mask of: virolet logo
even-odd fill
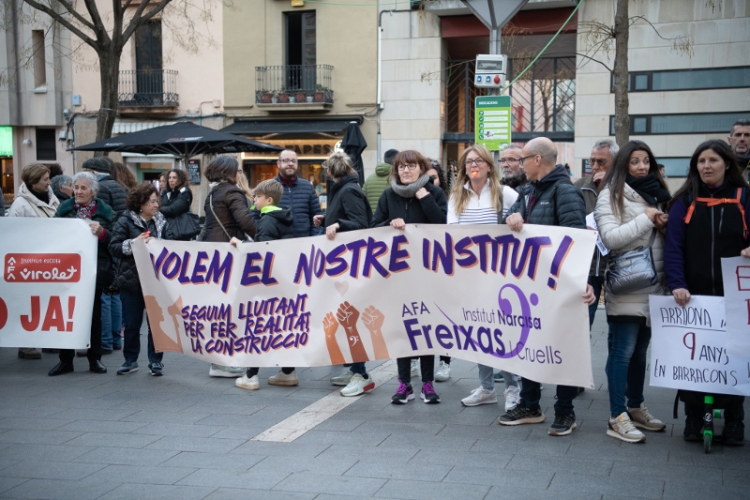
[[[4,265],[4,278],[6,282],[11,283],[68,282],[76,282],[80,281],[81,265],[81,258],[79,254],[15,254],[6,254]]]

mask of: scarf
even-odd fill
[[[289,188],[291,188],[296,180],[297,180],[297,176],[295,174],[295,176],[291,178],[287,178],[282,175],[278,176],[283,185]]]
[[[84,206],[74,203],[74,209],[76,212],[78,218],[87,220],[91,220],[96,212],[97,206],[95,198],[88,206]]]
[[[668,191],[663,188],[654,173],[649,173],[648,175],[638,178],[628,174],[626,178],[626,183],[640,195],[650,206],[655,206],[659,203],[667,202],[671,197]]]
[[[391,185],[392,190],[398,195],[404,198],[413,198],[418,190],[425,186],[430,180],[429,176],[426,173],[421,176],[414,182],[408,185],[402,185],[397,183],[395,179],[392,180]]]
[[[48,189],[43,192],[39,192],[35,191],[32,187],[27,184],[26,185],[30,193],[32,194],[38,199],[42,202],[48,205],[49,205],[50,201]]]

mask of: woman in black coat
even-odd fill
[[[111,254],[119,260],[116,283],[119,287],[123,310],[124,332],[123,353],[126,360],[116,373],[119,375],[129,374],[138,370],[137,360],[140,353],[140,332],[145,304],[135,261],[132,250],[132,243],[137,240],[146,240],[150,238],[168,239],[168,224],[165,217],[159,211],[159,193],[154,185],[145,182],[130,190],[127,201],[128,210],[119,218],[113,230],[109,248]],[[155,376],[161,376],[163,372],[162,358],[164,354],[155,352],[150,323],[148,329],[148,356],[150,373]]]
[[[168,174],[167,188],[161,192],[161,206],[160,211],[167,219],[172,227],[175,224],[170,221],[190,211],[193,198],[192,192],[189,187],[189,180],[186,172],[183,170],[173,169]]]
[[[372,210],[365,194],[357,182],[359,178],[348,155],[339,151],[331,155],[326,163],[328,174],[334,182],[328,194],[328,206],[325,216],[319,215],[314,217],[314,224],[318,226],[324,223],[326,230],[326,235],[329,240],[334,240],[337,233],[369,228],[372,217]],[[350,365],[344,365],[345,369],[341,374],[332,378],[331,383],[338,386],[346,386],[339,392],[344,396],[350,397],[359,395],[374,389],[375,384],[366,372],[365,362],[355,362]]]
[[[107,249],[111,238],[110,230],[116,218],[114,210],[108,205],[96,196],[99,189],[99,184],[95,175],[88,172],[79,172],[73,178],[74,197],[65,201],[58,207],[55,217],[66,218],[77,218],[89,221],[91,231],[98,241],[97,268],[97,276],[95,288],[90,337],[90,346],[86,353],[89,363],[89,371],[100,374],[106,373],[107,369],[101,362],[101,331],[102,327],[101,306],[101,298],[103,289],[111,283],[113,275],[111,259]],[[73,360],[75,353],[74,349],[61,349],[59,355],[60,362],[48,372],[48,376],[56,376],[74,371]]]
[[[379,200],[371,227],[383,227],[389,225],[394,228],[403,230],[407,224],[446,224],[447,199],[442,189],[433,184],[426,172],[431,168],[429,162],[418,151],[408,150],[399,153],[394,160],[391,175],[391,186],[384,191]],[[399,358],[397,362],[399,379],[399,387],[392,399],[393,404],[405,404],[414,397],[411,381],[410,358]],[[419,356],[421,366],[423,386],[421,396],[426,404],[435,404],[440,402],[439,396],[435,393],[433,385],[434,375],[434,355]]]

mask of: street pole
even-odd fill
[[[489,51],[490,55],[496,55],[501,54],[501,27],[490,29],[490,44]],[[493,158],[496,168],[500,169],[499,162],[499,150],[493,150],[492,153]],[[500,89],[494,88],[489,90],[489,95],[500,95]]]

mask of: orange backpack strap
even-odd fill
[[[698,198],[691,203],[684,219],[685,224],[689,224],[695,209],[696,202],[706,203],[707,207],[711,207],[723,204],[736,204],[740,210],[743,226],[743,237],[748,238],[748,228],[745,213],[745,209],[742,203],[743,188],[739,187],[737,190],[736,198]]]
[[[745,209],[742,203],[742,196],[744,188],[740,187],[737,190],[737,194],[735,199],[740,211],[742,219],[743,225],[743,235],[746,240],[748,237],[748,228],[746,218]]]
[[[684,219],[685,224],[689,224],[691,220],[693,213],[695,209],[695,200],[693,200],[689,206],[686,215]]]

